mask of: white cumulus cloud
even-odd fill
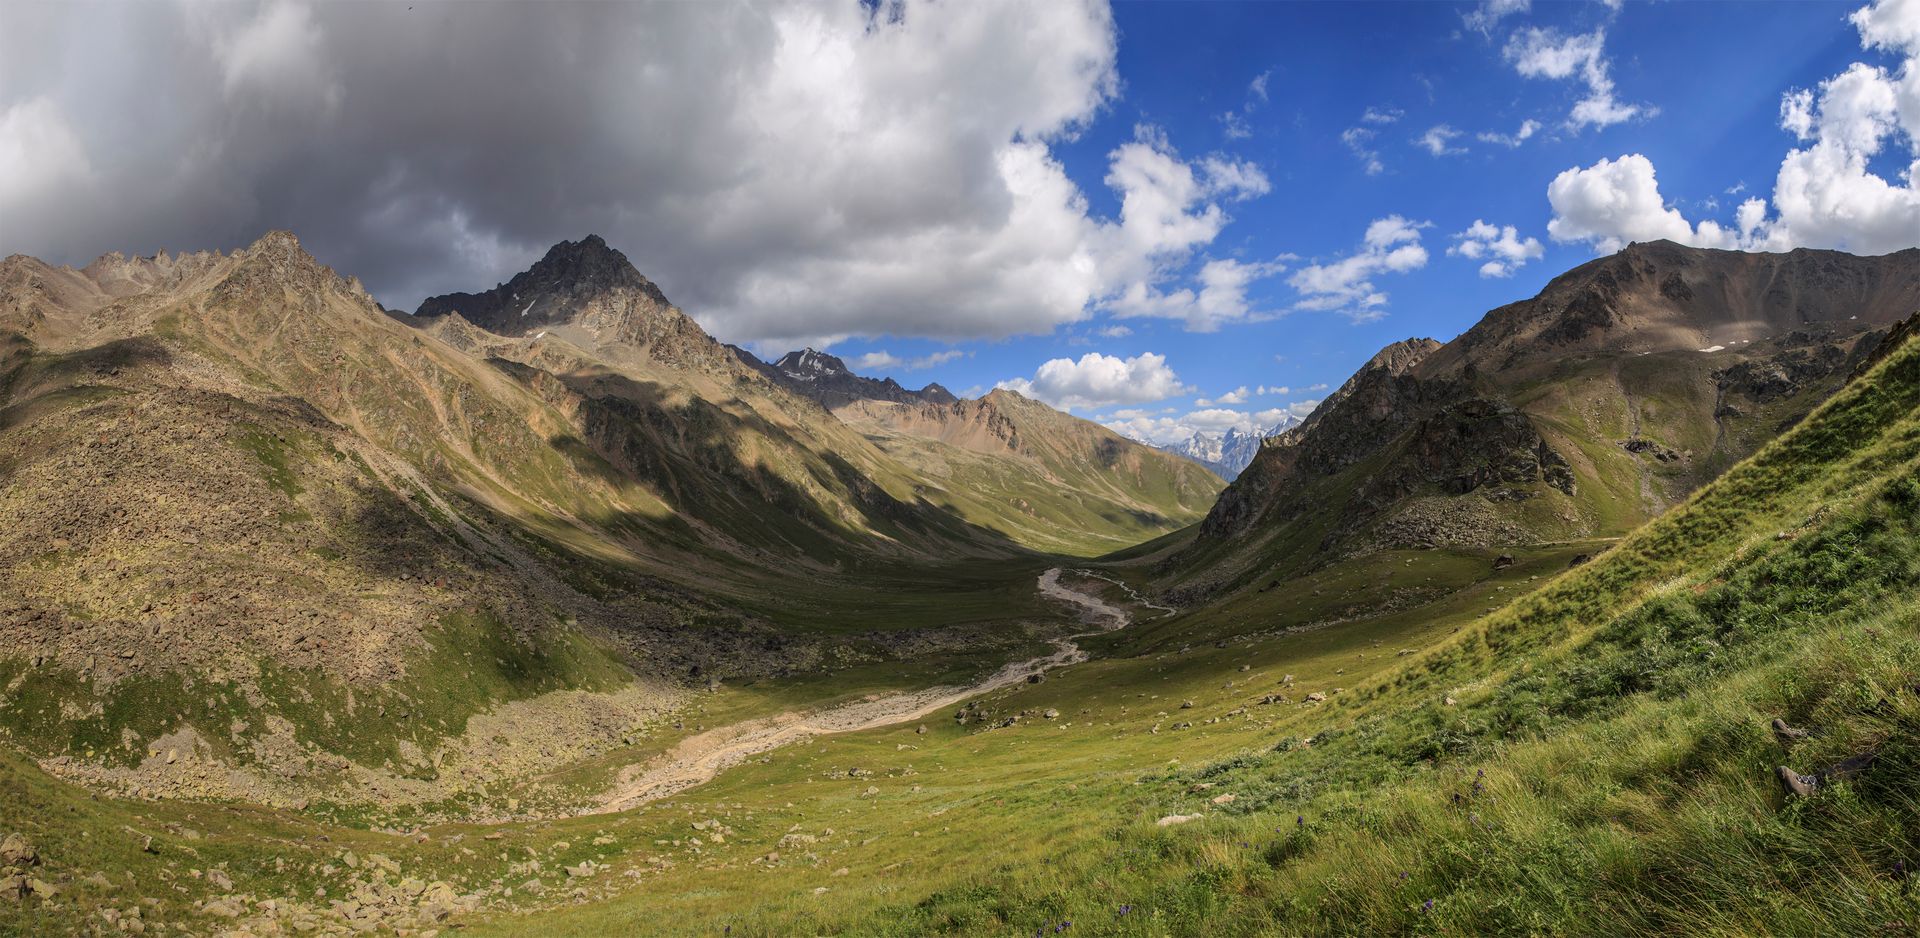
[[[1737,232],[1709,219],[1692,225],[1679,210],[1668,205],[1660,192],[1652,162],[1642,154],[1627,154],[1614,159],[1602,159],[1590,167],[1569,169],[1558,175],[1548,186],[1548,198],[1555,214],[1548,226],[1549,235],[1558,242],[1588,242],[1604,253],[1616,252],[1628,242],[1664,239],[1701,247],[1736,248],[1753,246],[1757,233],[1756,210],[1763,213],[1765,204],[1753,199],[1742,205],[1739,215],[1743,223],[1755,223]]]
[[[1533,137],[1541,127],[1538,121],[1526,118],[1513,134],[1504,134],[1496,132],[1480,132],[1476,138],[1484,142],[1499,144],[1512,148],[1518,147],[1523,143]]]
[[[1770,201],[1752,197],[1737,205],[1731,225],[1709,219],[1691,223],[1661,196],[1650,160],[1635,153],[1562,172],[1548,188],[1555,214],[1548,231],[1555,240],[1591,242],[1601,251],[1615,250],[1627,241],[1666,238],[1698,246],[1778,251],[1807,246],[1875,255],[1920,246],[1920,0],[1882,0],[1857,9],[1850,17],[1865,50],[1890,52],[1900,59],[1896,68],[1858,61],[1811,89],[1791,89],[1781,96],[1780,126],[1799,143],[1782,158]],[[1891,177],[1874,172],[1872,164],[1893,154],[1906,163]],[[1745,188],[1737,185],[1725,191],[1732,196]]]
[[[1356,321],[1368,321],[1382,317],[1388,297],[1371,282],[1378,274],[1405,273],[1425,266],[1429,255],[1420,242],[1420,232],[1428,223],[1416,223],[1396,214],[1371,222],[1358,251],[1336,261],[1306,266],[1293,273],[1288,282],[1302,296],[1294,308],[1312,310],[1339,310]]]
[[[1509,16],[1529,12],[1532,0],[1482,0],[1477,6],[1463,15],[1463,21],[1467,27],[1483,34],[1487,34],[1503,19]]]
[[[1415,141],[1433,156],[1457,154],[1466,152],[1465,148],[1452,146],[1451,141],[1465,133],[1444,123],[1430,128]]]
[[[1597,29],[1590,33],[1566,35],[1556,30],[1530,27],[1514,32],[1503,53],[1521,76],[1559,80],[1578,78],[1586,87],[1586,96],[1576,103],[1566,122],[1569,128],[1577,130],[1587,126],[1604,127],[1656,113],[1651,107],[1624,103],[1617,100],[1609,62],[1604,55],[1605,29]]]
[[[1515,226],[1496,226],[1477,219],[1468,229],[1453,236],[1456,243],[1448,248],[1447,254],[1482,261],[1479,271],[1481,277],[1509,277],[1519,267],[1544,255],[1544,247],[1538,239],[1530,237],[1520,238]]]
[[[1017,378],[999,382],[996,387],[1013,391],[1063,409],[1094,409],[1120,405],[1148,403],[1191,392],[1167,364],[1164,354],[1147,353],[1124,359],[1092,351],[1077,360],[1066,358],[1051,359],[1038,367],[1032,378]]]
[[[1341,135],[1342,142],[1361,162],[1367,175],[1378,175],[1384,171],[1384,165],[1380,158],[1380,153],[1371,145],[1376,133],[1373,129],[1361,126],[1347,128]]]
[[[1883,0],[1855,11],[1851,17],[1865,48],[1882,50],[1903,56],[1898,72],[1858,61],[1813,89],[1798,89],[1783,95],[1780,125],[1805,145],[1792,150],[1784,157],[1775,181],[1772,218],[1765,221],[1762,242],[1775,250],[1796,246],[1833,248],[1871,255],[1920,245],[1920,3],[1915,0]],[[1889,179],[1870,170],[1870,161],[1890,150],[1903,151],[1907,164],[1901,177]]]

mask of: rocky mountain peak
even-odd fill
[[[342,292],[371,305],[371,300],[356,282],[350,282],[312,256],[291,231],[275,230],[267,233],[248,246],[230,256],[232,265],[216,295],[233,298],[257,298],[262,290],[279,290],[303,296],[308,307],[315,308],[325,293]],[[115,279],[150,286],[176,279],[176,273],[186,273],[185,268],[177,271],[162,265],[157,255],[154,259],[143,258],[123,259],[111,268],[96,272],[93,264],[87,271],[105,289],[113,292]],[[178,261],[190,257],[183,254],[172,267],[181,267]]]
[[[430,318],[457,313],[477,327],[499,335],[524,336],[563,326],[579,327],[597,342],[650,350],[653,358],[681,363],[714,361],[718,345],[669,301],[662,291],[636,269],[626,256],[595,234],[574,241],[561,241],[525,271],[484,293],[453,293],[427,298],[415,312],[415,317]]]
[[[804,376],[833,378],[841,376],[853,376],[851,370],[847,368],[843,359],[808,347],[801,350],[789,352],[774,363],[775,367],[796,376]]]
[[[772,363],[764,362],[745,349],[729,346],[739,359],[781,385],[831,409],[862,400],[914,403],[949,404],[959,399],[938,384],[930,384],[918,391],[909,390],[892,378],[871,378],[854,373],[841,358],[809,347],[787,353]]]
[[[645,293],[662,305],[668,303],[663,293],[636,269],[624,253],[610,246],[598,235],[590,234],[577,241],[563,241],[556,244],[526,272],[515,277],[508,285],[535,288],[544,285],[550,288],[564,287],[575,293],[603,290],[630,289]]]
[[[1442,343],[1432,338],[1415,337],[1399,341],[1385,346],[1371,358],[1362,369],[1380,371],[1396,375],[1407,373],[1433,352],[1442,347]]]

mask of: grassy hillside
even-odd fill
[[[908,403],[862,400],[836,409],[835,414],[909,471],[915,495],[978,527],[1003,533],[1035,549],[1075,556],[1098,556],[1173,531],[1201,519],[1225,483],[1199,464],[1125,438],[1093,422],[1077,418],[1010,391],[996,390],[979,399],[937,403]]]

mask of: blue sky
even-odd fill
[[[1373,278],[1388,299],[1375,318],[1291,309],[1300,298],[1283,273],[1257,282],[1247,294],[1251,307],[1272,317],[1197,333],[1172,320],[1102,316],[1043,335],[955,345],[888,338],[845,341],[834,348],[851,362],[877,350],[905,360],[959,348],[964,356],[918,370],[886,369],[912,384],[930,380],[973,391],[1032,372],[1047,359],[1099,353],[1124,359],[1157,353],[1192,391],[1156,401],[1075,410],[1096,419],[1139,410],[1176,418],[1238,388],[1288,388],[1228,407],[1249,413],[1311,402],[1388,342],[1412,336],[1453,337],[1498,305],[1533,295],[1553,276],[1598,255],[1592,241],[1560,242],[1549,236],[1548,183],[1563,171],[1627,154],[1643,154],[1657,167],[1660,194],[1690,220],[1717,219],[1730,226],[1740,200],[1768,193],[1794,136],[1780,127],[1781,97],[1792,88],[1812,88],[1856,61],[1893,61],[1863,52],[1846,4],[1776,3],[1541,4],[1503,18],[1484,33],[1465,25],[1477,5],[1437,3],[1263,4],[1126,3],[1115,7],[1121,94],[1075,139],[1054,150],[1097,214],[1117,214],[1117,198],[1103,182],[1110,152],[1147,124],[1160,129],[1184,158],[1221,153],[1256,164],[1272,182],[1268,194],[1225,205],[1233,220],[1197,256],[1268,260],[1296,254],[1289,266],[1350,255],[1371,220],[1397,215],[1419,223],[1429,259],[1420,269]],[[1618,100],[1646,112],[1608,127],[1568,128],[1569,111],[1589,91],[1581,81],[1522,77],[1504,52],[1516,29],[1549,28],[1567,36],[1605,31],[1604,53]],[[1476,220],[1516,228],[1517,237],[1538,239],[1543,253],[1504,277],[1482,277],[1479,262],[1446,252]],[[1443,124],[1460,132],[1439,156],[1418,141]],[[1378,155],[1378,173],[1341,136],[1355,126],[1371,131],[1361,148]],[[1478,140],[1479,133],[1513,134],[1528,120],[1540,128],[1517,145]],[[1891,149],[1885,175],[1896,179],[1903,150]],[[1100,328],[1117,324],[1132,330],[1120,339],[1101,336]],[[1369,108],[1392,122],[1363,121]]]
[[[482,290],[526,268],[554,243],[598,232],[715,335],[771,356],[805,345],[829,348],[866,373],[978,393],[1004,385],[1155,441],[1301,413],[1384,344],[1412,336],[1453,337],[1494,306],[1533,295],[1551,276],[1636,239],[1735,249],[1834,248],[1875,255],[1920,243],[1920,0],[1789,2],[1119,3],[1096,0],[795,0],[783,3],[212,2],[0,3],[0,249],[78,265],[101,253],[243,247],[268,229],[291,229],[313,253],[400,310],[436,293]]]

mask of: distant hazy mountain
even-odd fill
[[[1248,431],[1231,427],[1223,433],[1200,431],[1183,441],[1158,446],[1159,449],[1185,457],[1201,464],[1226,480],[1231,481],[1256,457],[1263,441],[1279,434],[1300,423],[1300,419],[1288,414],[1270,427]]]
[[[773,363],[764,362],[745,349],[729,345],[729,349],[742,361],[788,389],[817,401],[830,410],[858,400],[878,400],[902,403],[926,403],[947,404],[957,400],[956,396],[937,383],[929,384],[918,391],[908,390],[890,377],[877,379],[854,374],[839,357],[809,348],[788,353]]]

